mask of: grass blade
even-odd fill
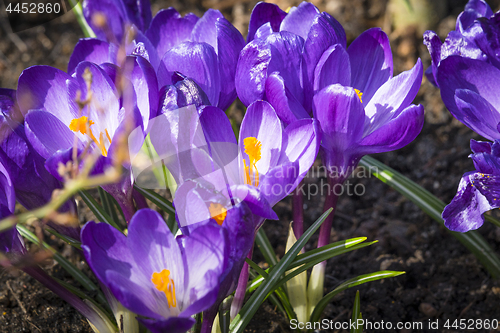
[[[263,228],[260,228],[257,233],[256,236],[255,241],[259,250],[260,250],[269,266],[275,266],[278,262],[275,252],[271,245],[269,240]]]
[[[413,202],[429,216],[443,225],[444,223],[441,214],[445,206],[445,203],[417,184],[386,165],[369,156],[364,156],[360,162],[360,165],[365,167],[375,176],[382,181],[390,186]],[[500,259],[482,236],[475,230],[464,233],[454,232],[447,229],[455,238],[470,250],[489,272],[495,278],[500,277]],[[486,215],[487,220],[490,220]]]
[[[356,327],[351,329],[351,333],[362,333],[363,331],[363,326],[362,322],[358,327],[357,321],[362,319],[362,316],[360,306],[360,300],[359,289],[356,293],[352,316],[352,322],[356,323]]]
[[[310,227],[290,249],[281,260],[274,268],[268,277],[254,293],[246,303],[238,315],[231,324],[230,329],[232,333],[242,333],[264,300],[269,293],[274,290],[273,288],[288,268],[302,248],[313,234],[320,226],[333,209],[329,209]]]
[[[323,297],[320,301],[316,306],[311,316],[310,322],[318,322],[320,317],[328,303],[339,293],[345,290],[365,283],[382,279],[387,278],[398,276],[403,274],[406,272],[390,271],[379,271],[373,273],[362,275],[345,281],[338,286],[332,291]]]
[[[21,235],[33,243],[36,244],[52,253],[54,258],[61,266],[65,270],[88,291],[97,292],[97,299],[101,304],[106,305],[107,303],[103,293],[100,290],[88,277],[54,249],[51,246],[44,242],[40,242],[37,236],[30,231],[24,226],[18,224],[17,229]]]
[[[175,210],[171,202],[166,199],[157,193],[153,191],[148,189],[144,189],[134,184],[134,189],[136,190],[146,198],[150,200],[152,202],[159,208],[165,212],[169,214],[175,213]]]
[[[85,203],[94,214],[99,221],[106,223],[111,225],[118,230],[123,231],[121,227],[105,212],[101,205],[99,205],[95,199],[85,190],[80,190],[79,193]]]

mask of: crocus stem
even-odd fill
[[[330,177],[328,178],[329,190],[325,199],[324,207],[323,211],[326,212],[328,209],[333,208],[332,212],[326,219],[321,226],[320,229],[317,248],[330,244],[330,237],[333,220],[337,201],[338,197],[335,190],[336,185],[341,184],[337,178]]]
[[[78,297],[73,294],[53,279],[47,273],[37,266],[32,266],[23,268],[23,271],[30,275],[41,283],[46,287],[72,306],[84,316],[88,319],[90,323],[102,333],[115,331],[111,322],[107,321],[94,310],[86,304]]]
[[[134,189],[133,190],[133,198],[136,204],[137,209],[149,208],[149,207],[145,198],[144,197],[144,196]]]
[[[335,190],[336,184],[342,184],[342,181],[337,178],[330,177],[328,182],[329,186],[329,190],[325,199],[324,212],[333,207],[332,212],[326,219],[321,226],[318,241],[318,248],[330,244],[330,236],[334,214],[338,198]],[[316,305],[321,299],[323,297],[324,281],[326,261],[324,261],[314,266],[310,276],[307,293],[308,303],[308,315],[310,316]]]
[[[238,285],[237,285],[233,301],[231,305],[230,314],[231,321],[234,319],[241,309],[242,307],[246,292],[247,285],[249,276],[249,266],[246,261],[243,265],[238,281]],[[253,245],[249,253],[248,252],[247,258],[251,259],[253,254]]]
[[[218,306],[220,304],[216,304],[217,306],[213,306],[211,307],[207,310],[203,312],[203,320],[201,329],[200,333],[211,333],[213,324],[218,312]]]
[[[293,230],[296,238],[298,239],[302,236],[303,232],[303,227],[304,220],[303,213],[303,193],[299,190],[300,184],[295,191],[294,189],[292,196],[293,216]]]

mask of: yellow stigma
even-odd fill
[[[227,211],[223,205],[216,203],[210,203],[209,210],[212,219],[216,221],[218,225],[222,226],[223,223],[227,215]]]
[[[87,116],[82,116],[82,117],[71,120],[69,127],[73,132],[79,132],[82,134],[87,134],[91,139],[101,150],[103,156],[107,156],[107,151],[105,146],[104,137],[104,133],[101,132],[99,136],[99,140],[95,137],[90,128],[91,125],[96,124],[91,120],[89,120]],[[106,137],[111,145],[111,138],[106,128],[105,130]]]
[[[164,292],[166,296],[168,303],[169,308],[172,307],[176,307],[175,285],[174,282],[170,277],[170,271],[164,268],[160,273],[156,272],[153,273],[151,280],[155,286],[157,290]]]
[[[70,130],[74,131],[75,132],[79,131],[82,135],[87,133],[87,123],[89,127],[95,123],[92,120],[88,121],[88,117],[84,116],[81,116],[83,117],[73,119],[70,124],[69,126]]]
[[[246,165],[246,161],[247,160],[243,159],[245,172],[245,183],[251,185],[252,185],[252,176],[254,176],[255,182],[254,186],[259,186],[259,176],[256,164],[261,158],[261,152],[262,144],[259,140],[254,137],[246,137],[243,142],[245,148],[245,152],[249,158],[249,166]],[[253,170],[255,167],[255,171]]]
[[[363,93],[359,90],[358,89],[354,89],[359,98],[361,102],[362,103],[363,103],[362,98]]]

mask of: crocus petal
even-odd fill
[[[276,72],[283,78],[286,86],[295,97],[299,103],[303,103],[303,92],[300,83],[300,66],[302,58],[303,40],[301,37],[288,32],[282,32],[269,35],[265,40],[261,39],[255,40],[247,45],[240,54],[235,79],[237,92],[240,99],[247,106],[257,100],[264,98],[266,81],[269,74]]]
[[[472,25],[477,18],[484,17],[488,18],[492,16],[493,12],[488,4],[483,0],[469,0],[465,7],[463,12],[458,16],[456,23],[456,30],[462,32],[463,32]]]
[[[196,108],[200,108],[203,106],[210,105],[208,98],[204,91],[190,78],[184,78],[173,85],[165,86],[161,89],[159,94],[160,98],[159,98],[161,110],[158,112],[163,113],[185,107],[193,104]]]
[[[140,31],[146,31],[149,27],[152,20],[151,5],[149,0],[138,0],[134,1],[123,1],[126,11],[128,20],[133,24],[138,27]]]
[[[271,27],[274,32],[278,32],[281,24],[287,13],[282,10],[275,4],[263,2],[258,2],[255,6],[252,11],[250,18],[248,34],[247,38],[247,42],[250,43],[254,38],[256,32],[263,24],[270,23]]]
[[[103,223],[97,223],[90,221],[81,230],[82,250],[89,265],[100,281],[113,291],[114,296],[127,308],[136,313],[146,316],[155,318],[159,316],[150,310],[149,306],[146,302],[151,302],[151,297],[147,291],[141,286],[143,278],[137,274],[137,270],[134,270],[135,262],[131,253],[126,244],[127,240],[125,236],[110,225]],[[134,289],[129,291],[121,287],[117,282],[125,282]],[[124,279],[117,280],[121,275]],[[141,295],[140,298],[135,295]]]
[[[191,33],[190,41],[200,42],[204,42],[210,45],[217,51],[217,38],[216,23],[219,19],[223,19],[224,17],[219,10],[212,9],[208,9],[200,19],[196,23]]]
[[[490,142],[486,142],[478,141],[471,139],[470,143],[470,147],[473,153],[487,153],[491,154],[491,144]]]
[[[304,95],[304,105],[307,111],[311,112],[312,106],[314,74],[318,62],[325,51],[332,45],[339,44],[346,49],[346,37],[345,32],[341,24],[328,14],[324,12],[315,17],[312,24],[307,38],[305,42],[303,54],[302,68]]]
[[[134,216],[129,224],[129,233],[127,239],[127,245],[135,261],[136,265],[147,280],[148,284],[143,287],[150,289],[156,294],[158,302],[152,310],[160,314],[168,313],[168,304],[165,295],[157,289],[151,281],[153,273],[158,273],[167,268],[170,272],[171,279],[174,280],[178,304],[178,309],[183,309],[182,297],[187,287],[186,282],[185,269],[180,249],[174,237],[168,228],[165,222],[157,212],[149,209],[140,209]],[[162,310],[162,305],[167,308]]]
[[[281,155],[277,165],[290,161],[292,162],[299,161],[299,167],[296,184],[297,185],[313,164],[317,156],[321,140],[321,133],[319,121],[315,119],[303,119],[294,122],[285,128],[284,139]]]
[[[179,72],[183,75],[192,78],[201,88],[207,95],[212,105],[217,105],[220,92],[220,76],[218,66],[217,56],[213,48],[209,45],[205,43],[185,42],[168,51],[162,59],[164,70],[161,66],[158,75],[159,86],[163,86],[168,84],[172,84],[172,76],[175,71]]]
[[[326,87],[314,96],[314,118],[318,120],[323,134],[322,137],[323,142],[322,144],[327,149],[337,148],[341,150],[347,149],[351,144],[358,141],[361,137],[363,129],[364,117],[364,110],[360,99],[353,88],[337,84]]]
[[[262,180],[259,185],[259,189],[262,195],[271,207],[275,204],[280,201],[294,190],[298,183],[297,180],[300,173],[299,160],[294,162],[288,162],[280,164],[269,171]]]
[[[114,0],[103,0],[101,1],[85,1],[83,4],[83,13],[86,20],[99,39],[104,40],[108,40],[108,37],[113,37],[109,42],[120,43],[124,34],[124,29],[127,22],[129,22],[124,4],[122,1]],[[103,14],[106,20],[104,29],[101,25],[96,25],[93,19],[94,15],[99,13]],[[109,36],[110,32],[113,36]]]
[[[339,44],[335,44],[328,48],[323,54],[319,60],[314,73],[314,84],[313,89],[315,93],[329,85],[338,83],[345,86],[349,86],[351,82],[351,68],[349,55],[343,47]],[[363,94],[363,99],[366,97]]]
[[[240,202],[244,202],[248,207],[252,213],[265,219],[277,220],[279,219],[276,213],[272,209],[272,207],[265,197],[258,189],[253,186],[249,185],[238,185],[230,187],[230,191],[231,195],[227,194],[228,197],[238,198]]]
[[[286,31],[291,32],[302,37],[304,40],[307,39],[309,31],[314,19],[320,12],[312,3],[307,2],[303,2],[297,7],[292,7],[286,16],[281,23],[280,27],[280,31]]]
[[[424,121],[424,109],[422,105],[411,105],[405,109],[396,117],[392,119],[362,139],[357,150],[360,155],[385,152],[396,150],[405,146],[414,140],[421,131]]]
[[[315,95],[313,101],[314,102],[313,109],[314,118],[318,120],[321,125],[323,154],[323,162],[326,167],[331,170],[339,170],[343,175],[345,170],[351,167],[353,162],[353,149],[362,137],[365,117],[362,103],[353,88],[337,84],[326,87]]]
[[[194,27],[191,40],[199,42],[204,42],[212,46],[218,55],[221,80],[224,84],[221,84],[221,93],[218,106],[222,109],[226,109],[236,98],[236,92],[234,82],[235,72],[239,54],[245,44],[244,38],[238,30],[228,21],[224,17],[218,10],[209,9]]]
[[[0,213],[2,218],[7,216],[13,213],[15,208],[15,196],[14,187],[11,179],[6,168],[0,163]]]
[[[453,231],[464,232],[479,228],[484,222],[483,213],[492,209],[500,207],[500,200],[498,200],[500,193],[500,180],[498,176],[488,175],[475,172],[469,172],[464,174],[460,182],[457,193],[449,205],[446,206],[442,214],[446,227]]]
[[[120,123],[120,119],[119,115],[120,109],[120,105],[117,91],[114,83],[104,70],[96,64],[88,62],[80,62],[75,70],[75,76],[80,88],[81,96],[87,96],[88,93],[85,79],[87,70],[92,76],[92,82],[90,88],[94,100],[83,109],[83,114],[93,121],[92,130],[97,133],[103,133],[107,130],[112,139]],[[71,120],[65,124],[69,126]],[[58,116],[59,119],[66,121],[66,119],[62,119]],[[102,110],[106,110],[103,114]],[[51,110],[46,110],[53,113]]]
[[[248,167],[250,162],[245,151],[245,147],[244,140],[249,137],[255,137],[261,144],[261,159],[255,163],[259,174],[265,174],[269,169],[275,167],[281,154],[282,136],[282,128],[281,123],[276,113],[270,104],[264,101],[256,101],[249,106],[241,124],[239,140],[239,145]]]
[[[301,104],[297,100],[286,86],[282,77],[277,73],[273,73],[266,79],[266,100],[272,105],[280,119],[286,124],[289,124],[298,119],[309,118],[310,116]]]
[[[149,330],[153,333],[162,333],[166,332],[173,333],[184,333],[188,331],[194,324],[196,322],[194,318],[188,317],[171,317],[165,320],[152,320],[148,319],[138,318],[138,321],[142,323]]]
[[[152,21],[150,27],[146,32],[146,36],[157,50],[159,56],[161,59],[167,51],[185,41],[189,40],[192,31],[198,19],[196,15],[189,13],[183,19],[181,16],[174,8],[167,8],[169,9],[164,9],[158,12]]]
[[[127,68],[126,72],[127,76],[132,84],[137,98],[136,100],[137,106],[140,112],[144,128],[148,127],[149,120],[157,116],[158,110],[159,94],[157,79],[154,69],[150,63],[141,57],[128,57],[124,66]]]
[[[160,64],[160,57],[158,54],[157,50],[146,36],[133,25],[127,32],[126,41],[132,41],[126,45],[125,50],[127,55],[131,55],[140,56],[147,60],[151,64],[156,71]]]
[[[434,31],[430,31],[430,30],[425,32],[423,36],[424,44],[426,45],[431,56],[432,62],[431,67],[429,68],[432,74],[432,79],[431,83],[436,84],[436,79],[438,66],[441,60],[441,51],[442,43],[438,35]],[[425,75],[429,78],[430,75],[427,75],[427,71]]]
[[[500,134],[496,126],[500,123],[500,112],[494,108],[491,104],[478,94],[470,90],[461,89],[457,89],[455,93],[455,102],[459,111],[458,115],[460,116],[459,120],[474,131],[484,137],[492,139],[492,140],[500,138]]]
[[[17,96],[18,104],[23,115],[26,115],[29,110],[34,109],[44,109],[53,114],[63,122],[69,124],[78,114],[78,107],[70,97],[75,95],[68,94],[68,89],[74,89],[76,95],[77,84],[73,78],[61,70],[47,66],[33,66],[23,71],[19,78],[18,85]]]
[[[199,227],[192,231],[188,237],[182,237],[180,240],[182,244],[185,261],[185,269],[189,272],[187,289],[189,292],[184,293],[184,297],[183,304],[191,304],[183,310],[182,316],[187,317],[201,312],[209,308],[216,301],[219,288],[219,278],[226,268],[229,251],[229,243],[226,230],[217,226],[211,225],[207,225]]]
[[[74,142],[74,133],[54,115],[48,112],[40,110],[33,110],[25,117],[25,125],[26,135],[35,150],[45,159],[47,159],[57,151],[63,149],[67,149],[73,146]],[[83,148],[83,144],[79,142],[79,147]]]
[[[351,69],[351,86],[359,90],[363,93],[363,102],[368,103],[371,99],[379,87],[392,77],[393,71],[393,63],[390,43],[387,35],[379,28],[371,28],[363,33],[352,42],[347,50],[350,59]]]
[[[266,44],[266,40],[258,39],[247,44],[243,49],[240,54],[236,70],[235,82],[237,94],[242,103],[247,106],[254,102],[254,101],[263,99],[265,90],[265,85],[268,74],[267,74],[272,55],[271,50]]]
[[[437,78],[441,92],[441,96],[445,105],[456,118],[461,121],[464,117],[462,110],[458,108],[455,98],[455,93],[457,89],[463,89],[470,90],[478,94],[497,110],[500,110],[500,94],[497,93],[498,89],[498,83],[500,79],[500,70],[493,66],[483,61],[456,56],[451,56],[441,61]],[[499,136],[486,136],[493,141]],[[484,134],[492,134],[482,129]]]
[[[367,118],[364,133],[365,136],[374,131],[387,122],[395,117],[408,106],[415,98],[421,85],[423,73],[423,66],[419,58],[413,69],[404,72],[384,83],[378,90],[370,101],[366,104],[365,111]]]
[[[221,90],[218,105],[223,110],[227,109],[234,101],[237,95],[236,93],[235,80],[236,69],[239,55],[245,44],[244,38],[238,30],[228,21],[224,17],[216,22],[217,34],[217,50],[219,61],[219,67],[221,83]]]
[[[73,73],[78,64],[83,61],[93,62],[99,65],[105,63],[117,64],[117,57],[118,47],[114,44],[110,43],[94,38],[88,38],[84,39],[80,39],[76,45],[70,58],[68,65],[68,73]]]

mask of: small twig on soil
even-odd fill
[[[11,28],[8,22],[8,20],[3,17],[0,19],[0,23],[2,24],[3,29],[6,33],[8,38],[12,41],[19,50],[22,53],[26,53],[28,49],[26,44],[14,33],[13,33]]]
[[[39,327],[38,327],[32,322],[31,318],[23,304],[17,296],[10,285],[10,281],[6,281],[6,284],[8,288],[17,302],[26,317],[26,321],[38,331],[40,332],[41,331]]]
[[[26,316],[29,318],[29,317],[28,313],[26,309],[11,287],[9,282],[11,281],[6,281],[6,284],[8,288],[11,292],[13,296]]]
[[[464,308],[461,312],[458,318],[462,318],[466,313],[472,306],[476,301],[475,299],[474,301],[473,301]]]

